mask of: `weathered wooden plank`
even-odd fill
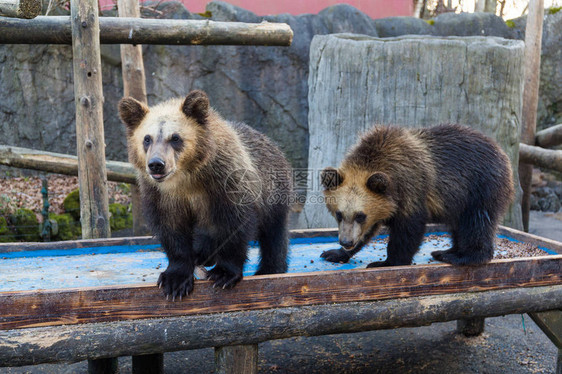
[[[258,374],[258,344],[253,344],[251,345],[240,345],[221,347],[215,348],[215,374]]]
[[[292,43],[293,33],[288,24],[267,22],[257,23],[227,22],[218,22],[206,20],[139,19],[141,18],[109,17],[100,17],[99,22],[100,27],[99,40],[102,44],[148,44],[171,45],[251,45],[288,46]],[[13,19],[0,17],[0,44],[72,44],[70,17],[66,16],[39,16],[32,20]]]
[[[503,226],[499,226],[498,234],[504,235],[513,239],[533,245],[550,249],[558,253],[562,254],[562,243],[554,240],[528,233],[518,230]]]
[[[252,344],[295,336],[310,336],[428,325],[432,323],[476,317],[488,317],[562,308],[562,285],[541,287],[508,289],[502,290],[393,299],[380,301],[321,305],[272,309],[117,322],[45,327],[0,331],[0,366],[19,366],[43,363],[72,362],[97,358],[146,354],[229,345]]]
[[[124,95],[126,97],[132,97],[141,102],[147,105],[146,82],[143,58],[141,45],[120,44],[120,48]],[[131,187],[131,195],[133,222],[133,232],[134,236],[147,234],[148,230],[141,207],[142,205],[139,187],[135,185]],[[138,0],[118,0],[118,11],[120,17],[130,17],[141,18],[140,9]]]
[[[39,15],[41,12],[42,5],[40,0],[0,0],[0,16],[23,18],[27,19],[31,19]]]
[[[112,238],[89,239],[75,240],[54,242],[38,243],[31,242],[25,243],[0,243],[0,259],[3,253],[43,250],[64,250],[78,248],[100,247],[107,246],[121,246],[144,245],[159,244],[158,240],[151,236],[145,236],[143,237],[134,237]]]
[[[195,291],[182,301],[171,302],[166,300],[159,289],[153,286],[119,286],[57,290],[4,292],[0,294],[0,304],[3,310],[0,316],[0,329],[6,329],[113,321],[247,310],[361,301],[368,301],[463,292],[472,292],[520,287],[531,287],[562,284],[562,255],[510,260],[498,260],[486,265],[477,267],[455,267],[448,265],[421,265],[386,268],[285,274],[247,277],[232,290],[214,289],[210,281],[196,281]]]
[[[110,236],[110,229],[107,184],[107,176],[105,162],[105,146],[103,122],[103,97],[98,15],[98,5],[96,0],[71,0],[71,7],[74,85],[76,112],[76,129],[79,185],[80,195],[80,209],[82,233],[82,238],[106,238]]]
[[[539,167],[562,172],[562,150],[552,150],[521,143],[519,151],[520,161],[525,164],[538,166]]]
[[[540,66],[540,60],[542,37],[542,31],[544,12],[544,0],[529,0],[525,37],[524,68],[524,83],[522,107],[521,136],[521,143],[531,145],[535,145],[536,118],[537,114],[539,84]],[[530,201],[532,170],[532,165],[520,161],[519,166],[519,179],[523,193],[521,202],[523,225],[525,231],[529,230]]]
[[[0,164],[20,168],[35,170],[74,176],[78,175],[78,160],[77,156],[10,146],[0,145]],[[130,163],[115,161],[106,161],[107,177],[109,181],[121,182],[133,184],[136,184],[136,176],[134,168]]]

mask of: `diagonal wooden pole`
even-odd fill
[[[521,143],[531,145],[535,145],[535,138],[538,98],[540,67],[540,58],[542,38],[542,30],[544,11],[544,4],[543,0],[530,0],[526,28],[524,62],[524,85],[522,111]],[[519,169],[520,183],[523,191],[522,202],[522,214],[524,230],[529,232],[530,198],[533,165],[529,164],[519,163]]]

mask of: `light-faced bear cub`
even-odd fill
[[[208,274],[216,287],[231,288],[242,279],[243,266],[247,258],[248,241],[258,239],[261,257],[257,274],[284,273],[287,269],[288,235],[287,222],[291,189],[291,169],[282,152],[266,136],[244,124],[228,122],[210,107],[208,96],[203,91],[192,91],[184,99],[173,99],[149,108],[133,98],[123,98],[119,104],[119,114],[127,130],[129,159],[136,168],[144,212],[150,227],[162,244],[170,264],[157,281],[167,297],[180,298],[192,292],[195,265],[215,266]]]
[[[346,262],[367,243],[384,223],[390,230],[386,261],[372,262],[367,267],[402,265],[410,265],[422,241],[426,222],[448,223],[452,236],[452,248],[444,251],[433,251],[432,256],[437,260],[456,265],[476,265],[489,262],[493,257],[495,233],[498,223],[512,200],[514,191],[511,167],[508,157],[494,141],[475,130],[457,125],[442,125],[431,128],[411,129],[388,126],[377,126],[365,133],[344,159],[339,169],[327,168],[320,174],[328,209],[338,222],[341,248],[324,252],[321,257],[333,262]]]

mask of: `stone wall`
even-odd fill
[[[495,15],[482,13],[458,15],[450,14],[440,15],[430,22],[410,17],[401,17],[373,20],[353,7],[344,4],[330,7],[319,13],[295,16],[285,14],[263,17],[222,2],[212,2],[207,6],[213,20],[259,22],[264,19],[273,22],[288,22],[295,33],[293,45],[289,47],[197,46],[144,46],[144,52],[149,105],[171,97],[184,95],[191,89],[203,89],[209,93],[213,105],[229,119],[246,122],[268,134],[280,144],[296,167],[307,167],[309,140],[308,123],[308,60],[310,43],[314,35],[344,32],[384,37],[408,34],[453,35],[486,35],[519,38],[523,38],[524,20],[516,20],[511,28]],[[70,47],[49,45],[0,45],[0,125],[1,143],[50,151],[75,154],[73,78]],[[560,60],[562,12],[545,17],[545,33],[543,37],[543,49],[540,112],[540,119],[553,121],[562,106],[560,102],[562,76]],[[104,115],[108,159],[122,160],[126,158],[124,131],[118,120],[115,107],[122,94],[119,46],[102,46],[102,64],[105,102]],[[157,12],[149,12],[145,16],[188,19],[203,18],[189,12],[179,3],[169,2],[158,5]]]

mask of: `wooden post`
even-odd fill
[[[81,215],[82,238],[101,238],[110,236],[107,184],[107,179],[105,163],[105,147],[103,123],[103,103],[102,80],[98,15],[98,5],[96,0],[72,0],[71,5],[71,15],[74,75],[74,85],[76,109],[76,129]]]
[[[558,349],[557,363],[556,370],[556,374],[562,374],[562,310],[550,310],[552,311],[529,313],[529,315],[539,327],[555,345]]]
[[[71,15],[74,75],[74,84],[76,111],[76,128],[82,235],[83,238],[101,238],[110,236],[107,179],[105,163],[105,147],[103,123],[103,101],[102,80],[98,14],[98,5],[96,0],[71,0]],[[101,360],[89,361],[88,365],[90,374],[105,373],[118,373],[117,358],[110,358]]]
[[[156,354],[138,355],[132,357],[132,372],[135,374],[164,374],[164,355],[160,353]]]
[[[463,319],[457,320],[457,332],[462,334],[468,337],[478,336],[484,332],[485,324],[485,318],[470,318],[468,319]]]
[[[108,358],[105,359],[88,360],[88,374],[119,374],[118,365],[118,358]]]
[[[142,51],[141,45],[137,45],[121,44],[120,48],[121,54],[124,97],[130,96],[147,105],[146,85]],[[146,234],[148,231],[142,213],[140,192],[138,186],[131,184],[132,216],[133,214],[133,234],[136,236]],[[120,17],[135,17],[140,18],[140,8],[137,0],[118,0],[118,9]]]
[[[216,374],[258,374],[258,344],[253,344],[251,345],[240,345],[220,347],[215,348],[215,361],[216,365],[215,370]]]
[[[0,15],[2,16],[22,18],[30,19],[38,16],[41,12],[41,0],[0,0]]]
[[[522,109],[522,119],[521,142],[530,145],[535,145],[536,116],[537,114],[540,66],[540,58],[542,38],[542,29],[544,13],[544,4],[543,0],[530,0],[526,27],[524,61],[524,85]],[[520,183],[523,191],[522,200],[522,215],[524,230],[528,232],[529,228],[530,196],[532,174],[533,166],[529,164],[519,163],[519,171]]]

